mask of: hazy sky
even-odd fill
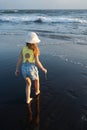
[[[0,9],[87,9],[87,0],[0,0]]]

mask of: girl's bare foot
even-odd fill
[[[25,103],[29,104],[33,99],[34,98],[31,98]]]
[[[40,94],[40,89],[37,93],[36,91],[36,96]]]

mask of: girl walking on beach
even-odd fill
[[[38,42],[39,44],[40,40],[38,36],[35,32],[30,32],[30,34],[29,32],[25,42],[26,44],[22,49],[19,55],[19,56],[16,67],[15,75],[18,76],[20,71],[20,67],[21,65],[22,74],[26,82],[26,103],[30,104],[29,103],[31,102],[32,98],[30,97],[31,91],[31,84],[33,79],[34,81],[35,89],[35,93],[36,95],[40,94],[40,88],[39,77],[37,65],[45,74],[47,73],[47,69],[45,69],[39,59],[40,52],[38,46]],[[36,62],[37,66],[35,64]]]

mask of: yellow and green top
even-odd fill
[[[22,50],[23,59],[23,63],[29,62],[30,63],[35,63],[35,58],[33,50],[28,48],[27,46],[24,46]]]

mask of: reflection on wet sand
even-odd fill
[[[39,130],[40,116],[40,95],[38,95],[37,97],[36,95],[35,102],[33,102],[36,104],[32,104],[34,103],[32,102],[31,103],[27,105],[28,115],[28,120],[29,124],[27,130],[29,129],[30,130]],[[36,105],[34,106],[32,105]],[[33,109],[34,109],[34,110],[33,111]],[[34,114],[34,112],[35,112],[35,113]]]

